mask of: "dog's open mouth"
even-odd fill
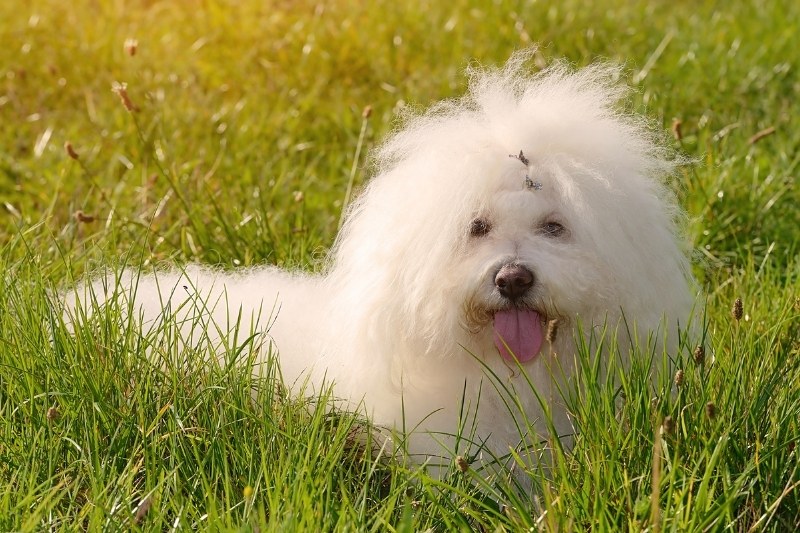
[[[502,357],[512,363],[516,361],[523,363],[531,361],[540,353],[544,338],[543,331],[543,320],[539,313],[533,310],[512,308],[495,311],[493,326],[495,344]]]

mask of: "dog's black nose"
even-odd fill
[[[514,299],[523,295],[534,283],[534,276],[532,272],[523,266],[516,264],[505,264],[497,273],[495,277],[495,284],[501,295],[507,298]]]

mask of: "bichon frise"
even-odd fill
[[[574,369],[575,339],[600,326],[616,332],[622,345],[655,332],[673,351],[677,345],[677,328],[688,321],[694,301],[692,276],[675,224],[680,211],[664,182],[677,163],[646,121],[619,109],[627,89],[618,82],[619,70],[602,64],[578,70],[559,63],[531,76],[525,71],[528,54],[516,54],[503,69],[472,71],[467,96],[437,104],[422,115],[409,117],[376,153],[377,172],[348,213],[322,275],[263,268],[231,274],[198,267],[146,276],[127,272],[113,281],[101,278],[74,291],[72,306],[104,301],[115,290],[145,327],[160,323],[168,316],[184,326],[184,343],[189,346],[201,323],[204,338],[218,341],[234,327],[262,333],[279,360],[284,382],[308,393],[332,382],[334,395],[353,408],[362,408],[376,424],[397,429],[411,455],[451,457],[467,451],[469,441],[498,456],[540,442],[535,433],[548,434],[544,415],[548,410],[558,433],[571,434],[570,421],[558,389]]]

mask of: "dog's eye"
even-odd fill
[[[491,231],[491,226],[489,222],[484,219],[480,218],[476,218],[471,221],[470,226],[470,235],[473,237],[481,237],[486,235]]]
[[[541,234],[547,237],[551,237],[555,238],[560,237],[565,234],[566,228],[561,224],[557,222],[551,221],[542,225],[540,229]]]

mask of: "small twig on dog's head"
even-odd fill
[[[527,189],[541,190],[542,186],[541,182],[532,180],[529,175],[526,174],[524,183]],[[512,158],[517,159],[521,162],[527,167],[530,163],[529,159],[525,156],[521,149],[519,155],[510,154],[509,157]]]
[[[530,162],[524,155],[522,149],[519,154],[519,155],[510,154],[509,157],[517,159],[525,165],[528,166]]]

